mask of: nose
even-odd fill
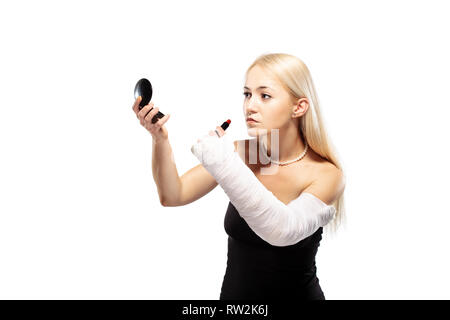
[[[244,104],[245,105],[244,110],[246,117],[249,113],[250,115],[256,113],[257,113],[258,108],[256,102],[252,100],[250,100],[250,101]]]

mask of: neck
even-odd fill
[[[262,142],[266,145],[267,155],[273,159],[273,160],[277,160],[277,153],[278,155],[278,161],[281,162],[292,160],[299,156],[305,149],[305,145],[299,133],[299,129],[294,126],[290,126],[286,128],[282,128],[278,130],[278,143],[276,143],[276,135],[274,135],[274,145],[272,145],[272,132],[268,129],[267,136],[267,143],[264,138]]]

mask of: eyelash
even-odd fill
[[[248,92],[244,92],[243,94],[245,98],[247,98],[246,94],[250,94]],[[264,97],[264,95],[269,97],[270,99],[271,96],[267,94],[262,94]]]

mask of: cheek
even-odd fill
[[[264,110],[266,114],[277,115],[279,118],[284,112],[285,114],[286,110],[280,103],[273,102],[271,103],[267,103],[265,108]]]
[[[286,124],[290,119],[290,114],[286,107],[281,105],[277,103],[269,106],[269,105],[264,109],[263,120],[264,118],[264,123],[267,127],[276,128],[280,128]]]

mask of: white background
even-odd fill
[[[151,170],[151,135],[141,126],[132,110],[134,84],[143,76],[151,80],[154,90],[152,101],[171,117],[166,125],[180,176],[199,162],[189,150],[193,141],[230,117],[232,123],[226,133],[237,139],[246,139],[246,126],[242,115],[244,71],[262,53],[282,52],[296,55],[307,64],[315,82],[328,132],[337,148],[347,177],[346,196],[347,223],[334,238],[324,236],[316,258],[320,283],[327,299],[449,299],[450,263],[448,254],[450,210],[447,205],[449,173],[448,137],[450,50],[448,39],[450,26],[446,1],[157,1],[77,1],[2,1],[0,5],[0,299],[218,299],[226,265],[227,237],[223,225],[228,199],[220,186],[198,201],[183,207],[167,208],[160,205]]]

